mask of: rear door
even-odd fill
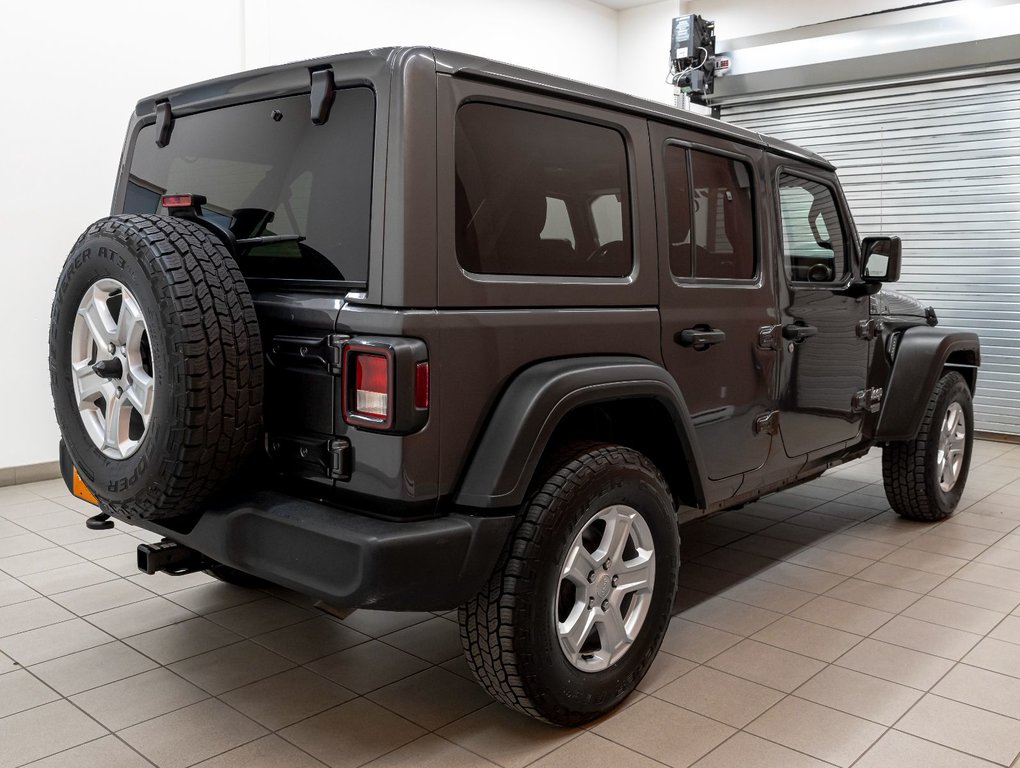
[[[855,235],[841,195],[832,177],[814,168],[783,161],[774,165],[777,194],[782,290],[780,300],[781,321],[780,420],[782,439],[788,457],[836,450],[860,437],[863,413],[854,401],[866,387],[869,347],[866,324],[869,317],[869,299],[850,290],[857,250]]]
[[[762,213],[756,203],[766,183],[760,172],[763,160],[760,150],[667,125],[650,125],[659,223],[661,342],[664,363],[680,387],[693,420],[706,472],[713,481],[756,470],[767,461],[771,445],[776,386],[776,351],[767,345],[761,331],[777,322],[774,276],[762,266],[762,244],[767,242]]]

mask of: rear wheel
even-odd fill
[[[951,515],[957,506],[966,484],[973,445],[973,414],[970,390],[962,376],[956,372],[949,372],[942,377],[929,398],[917,437],[911,441],[889,442],[883,450],[883,475],[886,494],[892,508],[902,517],[925,521],[941,520]]]
[[[662,474],[646,457],[626,447],[589,444],[567,453],[528,502],[486,589],[459,610],[462,642],[469,665],[482,686],[497,700],[528,715],[561,725],[578,725],[609,711],[636,688],[655,656],[671,616],[679,563],[679,541],[675,511]]]

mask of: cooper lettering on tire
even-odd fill
[[[100,220],[87,229],[69,254],[57,285],[51,315],[49,367],[56,415],[70,457],[105,511],[125,520],[184,516],[199,509],[217,487],[230,479],[257,447],[261,434],[262,352],[254,306],[238,266],[223,244],[200,226],[182,219],[151,215],[121,215]]]

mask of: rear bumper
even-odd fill
[[[453,515],[424,521],[398,522],[381,520],[274,492],[264,491],[231,506],[207,511],[189,531],[173,530],[154,521],[139,521],[137,525],[195,550],[220,563],[316,597],[341,608],[368,607],[391,610],[447,610],[466,602],[483,587],[495,566],[514,521],[514,515],[486,516]]]
[[[448,610],[465,602],[483,588],[497,562],[516,518],[513,514],[479,516],[454,514],[439,518],[407,522],[382,520],[274,491],[256,491],[227,505],[209,508],[192,527],[183,527],[179,521],[137,521],[133,523],[187,547],[217,562],[320,599],[340,608],[370,607],[389,610]],[[72,494],[74,469],[62,441],[59,446],[61,472]]]

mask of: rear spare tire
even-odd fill
[[[56,416],[70,458],[104,511],[126,521],[181,516],[197,511],[218,487],[233,476],[255,449],[260,439],[263,368],[260,338],[253,303],[238,266],[224,245],[201,226],[186,220],[154,215],[119,215],[96,221],[78,240],[64,264],[51,310],[49,369]]]

